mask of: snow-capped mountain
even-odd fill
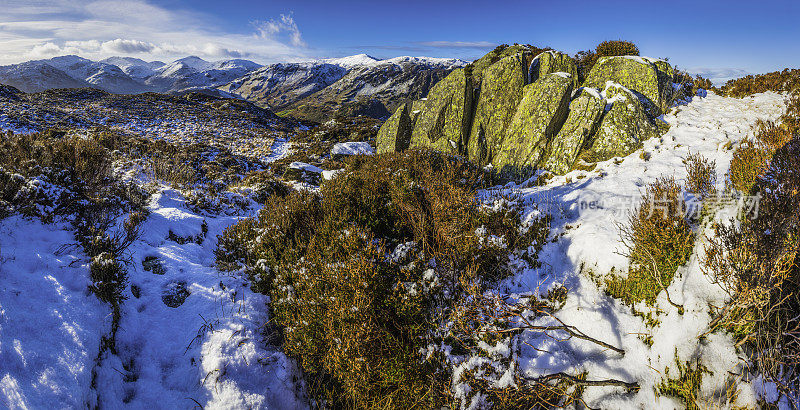
[[[288,111],[297,117],[314,120],[319,120],[332,113],[342,111],[346,114],[385,117],[403,100],[423,98],[433,85],[455,68],[467,65],[463,60],[420,57],[399,57],[383,60],[364,54],[295,63],[280,63],[263,66],[248,60],[238,59],[210,62],[196,56],[185,57],[166,64],[159,61],[150,62],[130,57],[111,57],[98,62],[72,55],[0,67],[0,83],[14,86],[25,92],[36,92],[54,88],[91,87],[118,94],[134,94],[148,92],[179,94],[195,91],[217,96],[242,98],[273,110]]]
[[[363,54],[353,56],[298,63],[284,63],[268,65],[221,87],[221,89],[276,111],[289,109],[293,115],[312,120],[319,120],[331,113],[343,109],[349,114],[359,114],[380,117],[385,116],[401,102],[407,99],[422,98],[436,82],[445,76],[453,69],[466,65],[463,60],[420,57],[400,57],[382,60]]]
[[[115,65],[121,69],[124,72],[133,78],[142,79],[155,75],[158,69],[166,65],[164,62],[158,61],[148,62],[137,58],[129,57],[111,57],[100,61],[101,63],[105,63]]]
[[[69,88],[84,87],[91,86],[85,80],[73,78],[63,71],[44,62],[40,61],[31,61],[7,66],[0,66],[0,83],[15,87],[25,92],[37,92],[54,88]]]
[[[220,89],[237,95],[252,102],[275,109],[281,109],[331,85],[343,77],[349,69],[339,65],[322,62],[308,62],[306,63],[281,63],[269,65],[252,72],[221,87]]]
[[[194,56],[183,58],[168,64],[159,61],[149,62],[140,59],[128,57],[113,57],[97,62],[77,56],[70,55],[0,67],[0,83],[12,85],[26,92],[35,92],[55,88],[91,87],[119,94],[132,94],[146,92],[180,92],[192,89],[202,89],[218,87],[244,75],[262,66],[252,61],[237,59],[215,62],[210,62]]]

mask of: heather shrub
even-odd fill
[[[228,271],[241,269],[249,275],[257,290],[269,294],[275,320],[283,328],[283,351],[300,361],[311,394],[321,407],[380,408],[438,407],[447,404],[449,372],[437,356],[424,356],[420,350],[443,341],[441,329],[459,296],[464,294],[463,284],[475,278],[491,283],[510,274],[509,253],[535,264],[535,253],[548,233],[546,219],[523,227],[518,210],[508,207],[486,208],[477,201],[476,190],[487,185],[487,173],[462,159],[431,151],[410,151],[349,159],[345,171],[321,186],[320,194],[293,192],[285,197],[271,197],[257,218],[246,220],[227,229],[221,236],[216,254],[219,267]]]
[[[781,71],[777,71],[764,74],[754,75],[750,75],[736,79],[729,80],[721,88],[722,93],[727,96],[741,98],[751,94],[760,93],[768,91],[781,92],[793,91],[800,86],[800,69],[789,69],[787,68]]]
[[[735,151],[729,168],[727,185],[743,193],[750,193],[756,182],[769,167],[775,152],[785,145],[797,134],[799,129],[796,122],[791,115],[782,116],[783,122],[778,125],[772,122],[759,121],[755,128],[755,138],[743,141]],[[789,105],[791,109],[799,103],[794,99],[794,103]]]
[[[781,395],[794,402],[800,397],[800,386],[797,381],[800,374],[800,322],[797,314],[800,310],[800,263],[797,257],[800,249],[800,215],[797,211],[800,206],[800,174],[800,137],[795,133],[788,142],[784,142],[785,133],[769,125],[761,128],[756,138],[759,143],[747,146],[748,156],[756,159],[747,171],[747,181],[732,178],[744,171],[733,172],[734,166],[744,169],[741,158],[738,164],[731,163],[731,178],[741,191],[758,195],[758,202],[754,212],[741,214],[738,223],[718,224],[706,248],[704,263],[706,271],[730,296],[728,303],[719,309],[707,333],[721,328],[731,334],[753,363],[750,372],[776,384]],[[791,107],[783,119],[784,124],[796,121],[795,112]]]
[[[684,159],[684,163],[687,174],[686,189],[700,199],[704,199],[716,195],[716,165],[715,161],[710,160],[696,153],[690,155]]]
[[[761,144],[755,141],[747,140],[739,145],[734,152],[730,165],[727,183],[729,187],[745,193],[749,192],[758,178],[764,171],[767,168],[770,155],[769,151]]]
[[[693,248],[694,234],[689,223],[685,217],[685,213],[682,188],[672,177],[662,177],[647,186],[641,205],[631,213],[626,224],[621,227],[622,240],[631,265],[627,277],[613,276],[607,280],[607,290],[613,296],[630,304],[644,300],[652,304],[661,290],[666,290],[677,269],[687,261]]]

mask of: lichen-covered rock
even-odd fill
[[[656,67],[659,81],[659,87],[661,94],[661,104],[660,108],[662,112],[666,111],[671,103],[673,101],[682,97],[682,90],[679,88],[673,88],[673,83],[675,75],[675,70],[667,61],[659,59],[645,58]]]
[[[505,58],[521,54],[530,54],[529,47],[522,45],[516,44],[504,48],[500,47],[493,50],[469,65],[469,74],[474,79],[476,84],[479,84],[482,79],[485,70],[496,63]],[[526,68],[530,63],[529,59],[526,63]]]
[[[527,75],[527,69],[523,53],[506,57],[487,68],[483,73],[480,94],[477,104],[469,138],[467,153],[470,160],[479,165],[485,165],[492,162],[493,157],[501,146],[508,127],[522,97]]]
[[[414,122],[410,145],[412,147],[426,147],[444,152],[462,154],[468,136],[472,103],[472,89],[471,80],[466,77],[463,69],[457,69],[434,86],[424,103],[417,103],[418,107],[412,106],[409,118]],[[416,116],[415,122],[412,116]]]
[[[564,174],[572,168],[581,150],[587,139],[594,134],[599,125],[606,104],[605,100],[593,89],[582,88],[578,91],[569,104],[569,114],[561,129],[552,141],[547,159],[543,168],[557,174]]]
[[[573,82],[573,87],[577,87],[578,81],[577,67],[574,60],[568,55],[560,52],[550,50],[539,54],[535,57],[530,65],[529,74],[529,82],[534,82],[548,74],[558,72],[565,72],[571,75]]]
[[[539,165],[550,142],[559,130],[567,117],[569,104],[573,83],[571,76],[564,73],[559,72],[545,75],[535,82],[525,86],[522,99],[507,131],[507,135],[502,143],[492,161],[494,167],[506,173],[525,173],[531,171]]]
[[[628,155],[641,147],[642,141],[660,135],[658,127],[651,122],[646,113],[643,104],[634,93],[618,84],[610,84],[605,90],[607,101],[612,106],[602,119],[599,128],[588,150],[580,155],[587,162],[596,162],[606,160],[615,157]]]
[[[659,115],[664,106],[662,91],[663,82],[659,82],[659,76],[657,66],[645,58],[636,56],[601,57],[588,74],[584,86],[601,89],[605,88],[608,82],[617,83],[639,94],[649,100],[644,104],[651,107],[654,115]]]
[[[408,148],[410,143],[413,123],[410,113],[410,109],[411,103],[403,103],[395,112],[381,127],[376,137],[377,153],[394,152],[399,152]]]

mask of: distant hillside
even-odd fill
[[[90,87],[116,94],[136,94],[150,92],[184,95],[190,92],[199,92],[212,96],[241,98],[283,114],[321,122],[336,114],[365,115],[380,118],[386,117],[402,102],[423,97],[435,83],[454,69],[466,65],[462,60],[419,57],[401,57],[382,60],[363,54],[347,57],[296,63],[281,63],[262,66],[249,60],[237,59],[210,62],[195,56],[190,56],[168,63],[157,61],[151,62],[129,57],[113,57],[97,62],[77,56],[64,56],[0,67],[0,83],[10,85],[29,93],[53,89]]]

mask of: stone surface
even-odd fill
[[[611,84],[605,90],[606,97],[611,106],[610,110],[606,113],[602,120],[599,128],[591,144],[591,148],[580,156],[587,162],[594,162],[606,160],[618,156],[625,156],[640,148],[644,140],[660,135],[658,127],[652,123],[645,110],[644,106],[634,93],[618,84]]]
[[[165,305],[172,308],[176,308],[182,305],[185,301],[187,297],[191,294],[187,287],[187,283],[183,281],[174,281],[167,283],[162,291],[162,300]]]
[[[485,70],[496,63],[505,58],[521,54],[530,54],[529,48],[523,45],[516,44],[501,49],[497,48],[488,53],[479,59],[470,64],[471,68],[470,73],[476,84],[479,84],[482,79]],[[526,61],[525,67],[529,66],[530,61]]]
[[[143,269],[146,271],[150,271],[155,274],[162,275],[166,274],[166,270],[158,258],[154,256],[146,256],[142,262]]]
[[[574,61],[569,55],[555,51],[546,51],[536,56],[530,65],[529,72],[529,82],[534,82],[548,74],[558,72],[565,72],[571,75],[573,82],[573,88],[578,87],[578,80],[577,67]]]
[[[523,97],[507,130],[507,134],[492,161],[492,165],[503,172],[516,174],[529,172],[538,167],[550,142],[566,120],[573,83],[572,77],[561,72],[546,74],[535,82],[525,86]]]
[[[645,105],[654,110],[653,114],[657,116],[663,108],[662,90],[660,86],[664,84],[660,82],[657,66],[645,58],[636,56],[617,56],[615,57],[603,57],[594,65],[586,79],[584,86],[604,89],[609,81],[623,86],[639,94],[649,100]]]
[[[592,89],[583,88],[578,90],[569,105],[569,114],[564,124],[552,142],[547,159],[543,168],[557,174],[564,174],[572,168],[587,139],[594,134],[598,127],[606,104],[605,99]]]
[[[506,130],[512,119],[522,98],[527,72],[523,54],[517,54],[502,59],[484,70],[479,99],[476,107],[467,149],[469,159],[479,165],[485,165],[492,162],[492,159],[502,145]]]
[[[411,103],[405,103],[398,108],[395,112],[381,127],[376,137],[377,153],[379,154],[389,152],[399,152],[404,150],[409,147],[412,129],[412,120],[410,114],[410,109]]]
[[[413,124],[410,147],[427,147],[445,152],[459,154],[463,153],[468,134],[472,101],[472,89],[471,80],[466,77],[463,69],[457,69],[434,86],[424,103],[418,103],[412,104],[409,119],[413,115],[416,119]],[[424,105],[423,110],[415,105]]]

